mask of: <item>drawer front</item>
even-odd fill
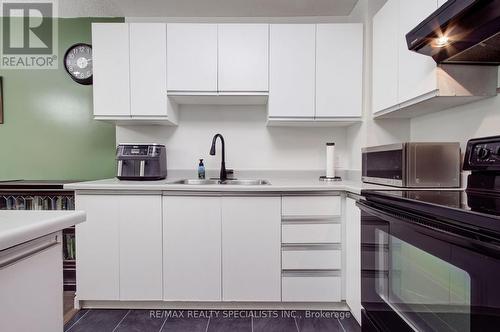
[[[288,250],[284,249],[282,252],[282,269],[287,270],[333,270],[341,269],[341,250]]]
[[[282,216],[339,216],[341,213],[341,200],[340,196],[284,196],[282,199]]]
[[[338,276],[320,276],[316,277],[308,276],[303,277],[299,276],[284,276],[282,279],[282,302],[341,302],[341,278]]]
[[[341,243],[341,224],[282,224],[282,243],[297,243],[301,244],[308,243]]]

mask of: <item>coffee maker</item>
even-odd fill
[[[167,174],[166,161],[166,149],[164,145],[156,144],[147,144],[139,143],[137,144],[119,144],[117,148],[116,156],[117,162],[117,178],[121,180],[160,180],[166,178]]]

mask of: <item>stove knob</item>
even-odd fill
[[[478,153],[478,158],[483,160],[489,157],[489,156],[491,152],[489,149],[485,148],[479,148]]]

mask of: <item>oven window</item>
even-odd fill
[[[471,283],[469,274],[465,271],[412,245],[382,231],[377,229],[378,247],[386,250],[379,250],[376,260],[379,278],[376,289],[381,298],[411,326],[418,331],[470,331]]]
[[[368,152],[363,154],[363,176],[368,177],[402,180],[403,164],[403,151],[401,150],[382,151],[376,152]]]

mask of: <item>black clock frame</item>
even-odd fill
[[[91,85],[93,82],[93,73],[90,77],[83,79],[78,78],[72,75],[67,66],[66,60],[68,55],[71,50],[80,46],[90,47],[92,50],[92,46],[90,44],[82,43],[76,43],[68,48],[64,55],[63,61],[64,65],[64,67],[69,76],[76,82],[83,85]]]

